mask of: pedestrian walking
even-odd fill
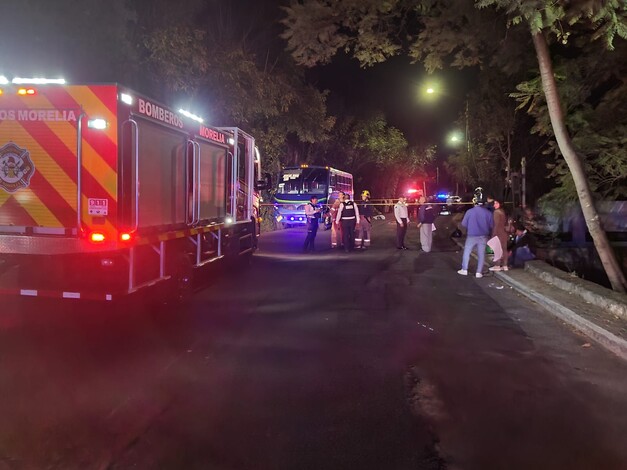
[[[509,238],[507,230],[508,228],[508,222],[506,214],[499,200],[494,199],[493,204],[494,210],[493,214],[494,224],[492,231],[492,237],[497,237],[500,243],[502,251],[502,255],[501,258],[495,261],[493,266],[488,269],[491,271],[508,271],[508,266],[507,247]]]
[[[341,225],[336,221],[340,206],[346,193],[339,191],[338,196],[333,203],[330,209],[331,225],[331,247],[336,248],[342,245]]]
[[[463,253],[462,264],[462,268],[456,272],[461,275],[467,275],[470,255],[474,247],[477,247],[478,263],[476,273],[477,278],[483,277],[482,273],[485,256],[486,246],[494,224],[492,213],[487,209],[483,207],[483,201],[480,195],[474,199],[475,206],[466,212],[461,223],[467,230],[467,235]]]
[[[369,204],[370,198],[370,192],[367,190],[363,190],[361,194],[362,201],[358,204],[358,208],[360,216],[359,222],[357,226],[356,247],[360,249],[367,249],[371,243],[371,232],[372,226],[373,206]]]
[[[319,225],[319,221],[321,213],[321,209],[317,203],[318,200],[316,196],[311,196],[310,201],[305,207],[305,213],[307,220],[307,234],[303,248],[303,252],[314,251],[315,240]]]
[[[405,238],[409,221],[408,206],[407,208],[406,198],[404,195],[399,197],[398,201],[394,207],[394,214],[396,219],[397,227],[397,238],[396,243],[397,249],[407,250],[408,249],[405,245]]]
[[[429,253],[432,248],[432,242],[434,227],[434,223],[437,216],[437,212],[432,204],[423,196],[419,200],[420,205],[418,213],[418,218],[419,220],[418,227],[420,231],[420,242],[422,251]]]
[[[359,218],[359,210],[357,206],[350,198],[347,194],[344,194],[343,200],[339,208],[336,220],[341,226],[343,243],[345,252],[353,251],[355,243],[355,229],[357,221]]]

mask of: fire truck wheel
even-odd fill
[[[187,303],[191,298],[193,291],[193,286],[194,270],[191,262],[188,256],[182,254],[177,261],[176,269],[173,276],[174,282],[174,287],[175,291],[173,296],[176,303],[181,304]]]

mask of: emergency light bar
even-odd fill
[[[15,77],[12,81],[13,84],[37,84],[41,85],[50,84],[57,84],[62,85],[66,84],[66,80],[61,78],[59,79],[37,78],[27,78]],[[2,83],[1,78],[5,78],[3,77],[0,78],[0,83]]]
[[[10,83],[10,81],[4,76],[0,76],[0,85],[6,85]]]
[[[183,115],[200,123],[204,123],[204,119],[203,118],[192,113],[183,109],[179,109],[178,112]]]

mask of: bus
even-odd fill
[[[275,208],[275,215],[277,222],[284,228],[306,224],[305,207],[312,196],[316,196],[319,203],[327,208],[331,206],[337,198],[340,191],[346,192],[353,199],[353,177],[350,173],[326,166],[319,166],[301,165],[283,168],[279,176],[277,190],[274,198]],[[324,213],[324,224],[327,229],[331,227],[331,219],[327,209]]]

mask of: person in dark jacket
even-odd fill
[[[355,240],[356,244],[356,248],[362,249],[366,249],[370,246],[371,240],[371,235],[373,211],[373,206],[369,204],[370,198],[370,192],[367,190],[363,190],[361,194],[362,201],[358,205],[360,217],[357,227],[357,235]]]
[[[307,236],[304,243],[303,252],[314,251],[315,238],[318,230],[321,213],[321,208],[317,205],[317,196],[312,196],[309,203],[305,207],[305,212],[307,219]]]
[[[343,243],[345,252],[353,251],[355,243],[355,233],[356,221],[359,220],[359,210],[357,206],[346,193],[339,208],[336,220],[341,226]]]
[[[420,242],[422,251],[426,252],[430,252],[432,248],[432,242],[434,227],[434,223],[437,216],[437,212],[432,204],[423,196],[419,201],[420,205],[418,213],[418,227],[420,231]]]
[[[523,224],[519,223],[516,226],[516,234],[514,240],[509,249],[509,264],[513,267],[524,267],[525,262],[535,259],[535,240],[532,235],[528,232]]]

